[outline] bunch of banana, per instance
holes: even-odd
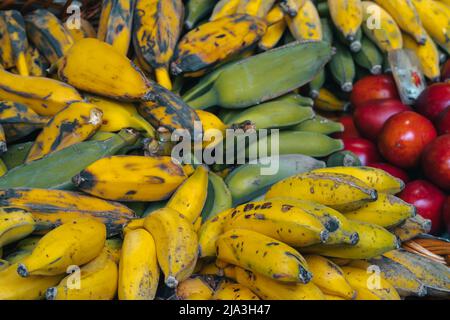
[[[194,276],[179,283],[176,289],[176,297],[181,300],[210,300],[213,298],[214,290],[214,281],[208,276]]]
[[[2,207],[0,210],[0,247],[4,246],[26,237],[34,231],[35,227],[35,222],[32,215],[28,212],[22,209],[11,207]]]
[[[144,61],[154,68],[157,82],[165,88],[172,89],[172,85],[168,69],[170,65],[179,36],[180,36],[184,17],[184,6],[181,0],[166,1],[160,0],[136,0],[134,23],[133,41],[136,54],[141,56]]]
[[[103,0],[102,5],[102,12],[101,12],[98,30],[98,39],[110,44],[120,53],[126,56],[129,49],[131,38],[131,32],[133,20],[133,14],[135,7],[135,0]]]
[[[115,202],[111,202],[77,193],[68,191],[37,189],[9,189],[0,191],[0,205],[6,207],[20,208],[31,213],[36,223],[35,230],[50,229],[69,222],[75,219],[79,219],[89,217],[106,224],[109,236],[119,233],[124,225],[131,219],[134,218],[134,213],[124,205]]]
[[[64,56],[74,43],[74,41],[71,35],[64,26],[63,24],[54,14],[47,10],[42,9],[38,9],[25,16],[26,30],[28,38],[32,43],[48,61],[52,64],[56,63],[60,58]]]
[[[0,62],[4,68],[9,69],[15,67],[21,76],[28,76],[29,72],[26,57],[26,52],[28,45],[27,35],[25,29],[25,23],[21,13],[15,10],[11,10],[9,11],[0,11]]]

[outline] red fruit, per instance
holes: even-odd
[[[354,121],[356,126],[363,136],[375,142],[383,126],[390,117],[401,112],[411,110],[409,106],[404,105],[401,101],[390,99],[388,100],[378,100],[367,102],[356,109],[354,113]]]
[[[446,134],[439,137],[429,144],[424,150],[422,160],[422,167],[425,174],[433,183],[445,190],[450,191],[450,134]]]
[[[450,80],[450,59],[446,61],[446,62],[443,66],[441,71],[441,75],[442,81],[446,81]]]
[[[409,183],[410,179],[407,173],[403,170],[399,168],[389,164],[385,163],[372,163],[368,166],[375,168],[381,169],[387,172],[393,176],[398,178],[402,180],[405,183]]]
[[[431,121],[415,112],[409,111],[405,111],[391,117],[384,126],[379,136],[378,143],[379,150],[384,157],[391,163],[402,168],[410,168],[418,165],[422,152],[426,145],[436,138],[437,133]]]
[[[449,107],[440,114],[436,121],[436,127],[438,131],[439,135],[442,135],[450,133],[450,107]]]
[[[443,212],[443,217],[447,232],[450,233],[450,196],[447,196],[446,200],[443,207],[442,214]]]
[[[438,117],[440,113],[450,106],[450,83],[437,83],[430,86],[422,92],[417,101],[416,104],[417,111],[429,119],[433,121]]]
[[[371,141],[361,138],[343,138],[344,146],[344,150],[350,151],[357,155],[361,162],[363,166],[366,166],[370,163],[377,162],[381,160],[380,156],[375,145]]]
[[[358,107],[371,100],[400,99],[396,85],[394,79],[389,75],[372,75],[364,78],[358,81],[354,86],[351,96],[351,102],[355,108],[360,108]]]
[[[337,139],[341,139],[345,137],[351,137],[358,138],[361,136],[360,135],[354,124],[353,117],[350,115],[343,115],[339,120],[339,122],[343,124],[344,128],[344,132],[336,133],[332,136]]]
[[[435,234],[439,233],[442,227],[442,211],[445,199],[446,198],[444,193],[432,184],[424,180],[415,180],[415,181],[408,183],[405,188],[399,195],[400,198],[416,207],[418,213],[425,218],[432,220],[432,226],[431,233]]]

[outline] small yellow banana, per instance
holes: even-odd
[[[222,18],[228,16],[235,14],[239,5],[241,1],[242,0],[219,0],[215,6],[211,16],[209,20],[214,21]]]
[[[61,150],[70,146],[88,139],[95,133],[102,123],[102,118],[103,114],[95,105],[83,102],[75,102],[55,115],[48,123],[36,139],[25,161],[29,162],[40,159],[49,154]]]
[[[328,111],[335,112],[342,112],[347,110],[349,106],[349,103],[341,100],[332,93],[332,92],[325,88],[321,88],[318,93],[317,97],[314,101],[314,106],[317,110],[328,112]]]
[[[216,300],[232,300],[230,301],[237,300],[260,300],[259,297],[248,288],[240,284],[231,283],[227,280],[223,280],[219,285],[214,294],[213,299]]]
[[[278,4],[277,4],[272,7],[272,8],[267,14],[265,17],[265,19],[269,26],[284,20],[285,14],[284,12]]]
[[[35,223],[32,214],[22,209],[4,207],[0,209],[0,247],[4,246],[26,237],[34,231],[35,227]]]
[[[269,12],[273,6],[275,2],[275,0],[241,0],[236,10],[236,13],[241,14],[245,14],[257,17],[264,18]]]
[[[339,211],[351,211],[359,208],[368,202],[376,201],[377,197],[377,191],[370,187],[360,180],[349,175],[334,173],[315,173],[312,172],[296,175],[281,181],[272,186],[266,195],[267,198],[284,197],[290,197],[302,200],[310,200],[333,208]]]
[[[301,41],[312,40],[319,41],[323,39],[323,33],[319,15],[315,6],[311,0],[307,0],[304,4],[300,9],[295,17],[292,17],[288,15],[285,16],[286,21],[290,31],[294,38]]]
[[[236,210],[233,208],[222,212],[216,215],[210,219],[206,221],[201,227],[198,233],[199,237],[199,256],[203,258],[206,257],[214,257],[216,254],[216,250],[215,243],[218,237],[223,233],[225,226],[228,222],[232,216],[232,213]]]
[[[119,273],[118,296],[120,300],[153,300],[155,296],[158,285],[159,277],[159,270],[156,253],[155,243],[152,236],[145,229],[138,229],[127,232],[124,239],[119,267]]]
[[[80,268],[79,273],[75,272],[75,273],[64,278],[57,286],[48,288],[46,292],[46,300],[111,300],[115,297],[117,290],[118,271],[116,263],[112,260],[106,251],[103,251],[102,253],[89,263]]]
[[[155,241],[158,261],[159,265],[165,276],[165,284],[171,288],[175,288],[179,282],[185,280],[191,276],[195,267],[198,253],[198,237],[194,230],[192,223],[185,218],[181,213],[169,208],[164,208],[156,211],[146,218],[144,222],[145,229],[150,232]]]
[[[391,232],[398,237],[400,241],[404,242],[412,239],[421,234],[426,234],[430,232],[431,228],[431,220],[425,219],[418,214],[413,217],[408,219],[402,224],[392,229],[391,228]]]
[[[312,276],[303,257],[294,249],[279,241],[256,232],[242,229],[231,229],[219,237],[216,242],[216,252],[218,259],[252,271],[282,282],[292,282],[307,283],[311,280]]]
[[[211,300],[213,296],[214,292],[210,283],[210,278],[202,276],[197,276],[184,280],[179,283],[176,289],[176,295],[178,299],[183,300]]]
[[[18,124],[22,124],[45,125],[51,119],[48,117],[40,116],[32,109],[23,104],[7,101],[0,101],[0,122],[3,123]]]
[[[25,277],[36,275],[56,275],[65,273],[68,267],[75,265],[80,266],[92,260],[99,255],[104,246],[106,237],[106,229],[105,225],[93,219],[80,219],[66,223],[49,232],[39,240],[38,244],[29,257],[27,257],[18,265],[17,270],[20,276]]]
[[[287,27],[286,20],[285,22],[284,18],[277,22],[276,22],[268,27],[266,32],[258,44],[260,49],[265,50],[265,51],[273,48],[278,44],[282,37]]]
[[[284,12],[288,15],[292,17],[294,17],[298,14],[299,10],[303,7],[307,0],[280,0],[280,6]]]
[[[73,181],[76,186],[85,192],[98,197],[111,200],[124,201],[157,201],[167,199],[187,177],[182,167],[178,164],[173,162],[171,157],[118,156],[114,156],[100,159],[89,166],[73,178]]]
[[[333,22],[336,27],[348,41],[354,41],[357,33],[361,26],[363,22],[363,8],[361,0],[328,0],[328,5],[331,17]]]
[[[413,51],[416,55],[419,61],[422,70],[425,76],[432,81],[435,82],[439,81],[441,76],[440,69],[440,54],[438,48],[431,38],[425,31],[425,36],[426,40],[425,44],[419,45],[413,38],[406,34],[403,33],[404,47]]]

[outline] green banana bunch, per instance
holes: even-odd
[[[347,92],[351,92],[353,88],[353,84],[356,75],[355,66],[352,56],[350,52],[346,47],[338,42],[334,44],[336,48],[336,53],[331,60],[328,66],[331,74],[336,83],[341,87],[342,91]]]
[[[221,212],[222,212],[231,208],[233,204],[232,201],[232,196],[230,191],[228,187],[221,177],[217,175],[210,171],[208,175],[208,188],[206,201],[202,211],[202,217],[203,221],[207,220]]]
[[[342,123],[331,120],[326,118],[319,115],[316,115],[313,119],[307,120],[289,129],[291,130],[298,131],[314,132],[328,135],[335,133],[344,131],[344,127]]]
[[[383,59],[384,59],[382,54],[376,45],[367,37],[363,37],[361,44],[361,50],[357,53],[353,55],[355,63],[360,66],[370,71],[370,73],[375,75],[377,74],[381,74],[383,70]]]

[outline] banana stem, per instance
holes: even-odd
[[[158,83],[162,86],[169,90],[172,90],[172,83],[167,69],[165,68],[157,68],[155,71],[155,75]]]

